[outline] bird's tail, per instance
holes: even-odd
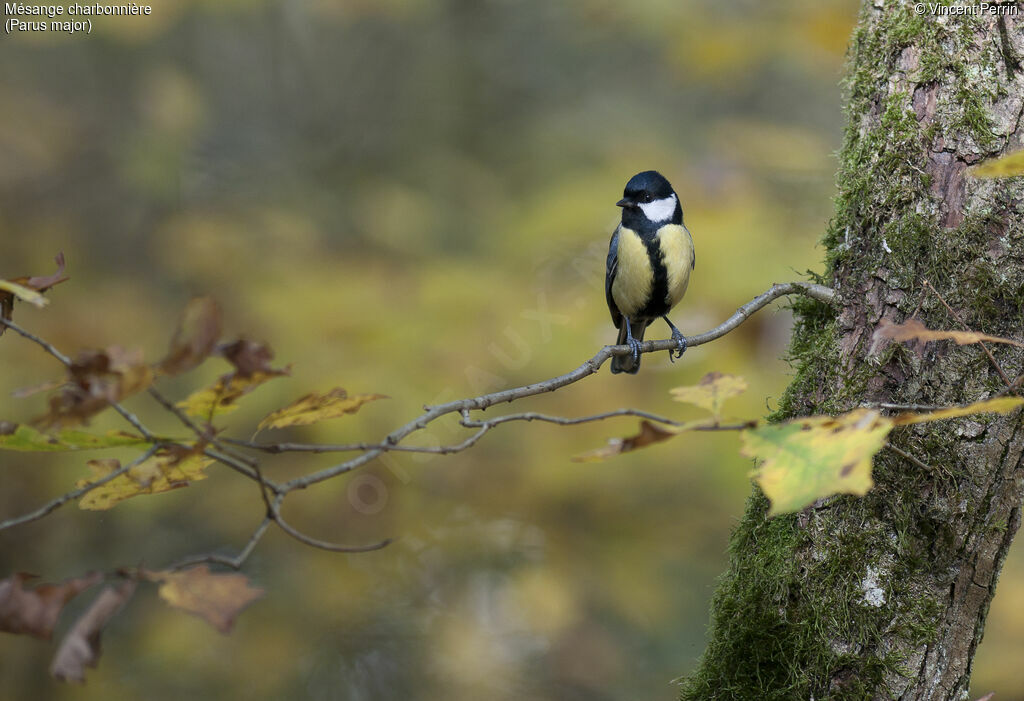
[[[640,356],[637,356],[635,362],[631,353],[626,355],[614,356],[611,360],[611,371],[613,374],[624,373],[635,374],[638,372],[640,364]],[[631,324],[631,329],[634,339],[638,341],[643,341],[647,323],[639,322]],[[617,345],[623,345],[627,344],[627,325],[625,319],[620,324]]]

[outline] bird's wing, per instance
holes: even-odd
[[[612,287],[617,270],[618,260],[617,252],[618,252],[619,229],[617,226],[610,241],[606,265],[606,280],[605,284],[606,292],[606,298],[613,323],[618,328],[621,324],[622,316],[613,298],[612,291]]]
[[[690,241],[691,257],[691,270],[695,268],[695,248],[693,244],[692,236],[688,230],[684,225],[683,228],[685,232]]]

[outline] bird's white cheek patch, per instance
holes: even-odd
[[[649,221],[656,222],[668,221],[673,216],[676,206],[677,201],[675,195],[670,195],[669,197],[657,200],[647,203],[640,203],[639,206]]]

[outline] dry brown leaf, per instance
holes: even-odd
[[[258,372],[284,374],[288,370],[276,370],[269,365],[274,356],[273,351],[265,344],[245,339],[240,339],[230,343],[223,344],[217,349],[217,353],[223,357],[235,367],[238,374],[245,376],[251,375]]]
[[[222,633],[229,633],[235,619],[242,610],[264,595],[264,590],[249,586],[248,578],[240,574],[213,574],[205,564],[185,570],[179,571],[146,571],[143,575],[152,581],[160,582],[159,595],[170,605],[202,617]]]
[[[683,432],[700,428],[706,428],[714,426],[715,422],[711,420],[703,420],[690,422],[676,426],[661,426],[643,419],[640,424],[640,432],[635,435],[623,438],[615,438],[609,439],[608,444],[601,448],[577,455],[571,459],[575,462],[593,462],[602,461],[615,456],[668,440]]]
[[[985,341],[1012,345],[1024,348],[1024,343],[996,336],[968,331],[929,330],[919,320],[912,318],[901,324],[894,324],[889,320],[883,318],[879,323],[874,333],[873,339],[876,344],[881,339],[889,339],[901,342],[915,340],[926,342],[944,340],[953,340],[959,345],[971,344]]]
[[[384,394],[362,394],[349,397],[343,388],[335,388],[324,394],[316,393],[307,394],[289,405],[270,414],[258,424],[257,430],[268,428],[281,428],[293,426],[307,425],[320,421],[355,413],[365,404],[371,401],[387,398]]]
[[[157,365],[161,372],[172,375],[187,371],[197,366],[212,353],[220,336],[222,319],[220,307],[212,298],[203,297],[190,300],[183,313],[171,342],[167,356]]]
[[[117,586],[107,586],[77,621],[61,642],[50,668],[50,674],[60,681],[84,682],[86,666],[96,668],[101,652],[101,633],[109,621],[133,595],[137,584],[134,580],[127,580]]]
[[[42,584],[32,589],[24,589],[23,584],[35,576],[25,573],[16,573],[0,582],[0,630],[17,634],[24,634],[43,639],[49,639],[62,609],[77,594],[101,580],[100,573],[90,573],[80,577],[66,580],[59,584]]]
[[[60,428],[82,424],[114,402],[119,401],[148,387],[154,379],[153,370],[143,362],[141,350],[125,350],[117,346],[112,346],[104,350],[87,350],[80,353],[68,368],[68,377],[61,391],[49,399],[50,411],[45,415],[37,418],[32,422],[45,428]]]

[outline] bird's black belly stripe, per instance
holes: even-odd
[[[644,307],[636,314],[636,318],[655,319],[667,314],[669,310],[668,299],[668,274],[659,240],[656,236],[642,237],[652,266],[654,278],[649,299]]]

